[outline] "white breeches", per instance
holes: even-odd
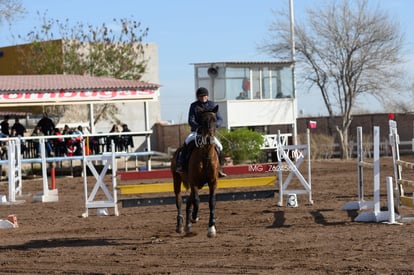
[[[195,138],[197,134],[196,132],[191,132],[187,137],[185,140],[186,145],[188,145],[191,141],[195,140]],[[220,141],[215,137],[214,136],[215,143],[219,150],[220,151],[224,150],[223,149],[223,147]]]

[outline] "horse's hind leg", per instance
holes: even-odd
[[[191,226],[192,226],[191,222],[191,218],[190,218],[192,210],[193,198],[194,195],[192,191],[191,193],[187,200],[186,205],[186,225],[185,227],[186,233],[191,233]]]
[[[184,221],[182,213],[182,204],[181,185],[181,179],[179,175],[178,174],[174,174],[173,179],[174,185],[174,189],[176,200],[177,215],[176,232],[178,233],[182,233],[184,230]]]
[[[184,219],[181,211],[181,207],[178,206],[182,204],[181,195],[182,194],[177,195],[181,198],[177,199],[176,205],[177,205],[177,210],[176,225],[176,232],[178,233],[182,233],[184,230]]]
[[[176,227],[176,232],[179,233],[183,233],[184,229],[184,219],[182,214],[180,213],[179,212],[177,216]],[[180,204],[182,203],[180,202],[179,202]]]

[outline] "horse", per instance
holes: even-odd
[[[216,120],[217,122],[216,114],[218,110],[218,104],[211,110],[207,110],[199,107],[198,114],[200,126],[195,142],[194,148],[189,159],[188,169],[188,173],[176,173],[176,159],[181,147],[176,151],[172,159],[171,166],[171,170],[173,177],[174,191],[176,199],[177,219],[176,232],[181,233],[184,231],[183,218],[181,207],[182,203],[181,188],[181,182],[186,189],[190,189],[190,195],[186,203],[186,211],[185,230],[187,234],[191,233],[192,223],[196,223],[199,219],[198,215],[200,199],[199,195],[199,191],[206,184],[208,184],[209,190],[209,211],[210,209],[208,228],[208,237],[212,237],[216,236],[215,216],[216,198],[216,194],[219,166],[219,156],[216,147],[215,140]]]

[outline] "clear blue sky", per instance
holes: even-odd
[[[99,25],[104,22],[109,23],[114,18],[134,18],[144,26],[149,28],[149,34],[145,42],[157,43],[159,55],[159,69],[161,89],[161,115],[163,120],[174,120],[175,123],[186,122],[189,103],[194,100],[194,75],[192,63],[227,61],[275,61],[257,51],[257,45],[268,35],[268,27],[275,18],[271,10],[288,9],[290,0],[257,0],[253,1],[241,0],[211,0],[207,1],[189,0],[176,0],[172,1],[164,0],[123,0],[113,1],[91,0],[73,0],[69,1],[43,0],[39,1],[23,0],[23,5],[28,13],[22,18],[13,23],[12,30],[15,35],[19,34],[24,35],[33,29],[33,25],[39,26],[37,11],[42,14],[46,11],[49,18],[69,19],[71,23],[81,22]],[[414,69],[414,36],[410,29],[414,24],[414,17],[412,13],[414,9],[414,1],[408,0],[370,0],[371,4],[379,4],[400,22],[402,31],[406,33],[408,47],[413,50],[409,51],[407,58]],[[298,86],[298,109],[303,110],[304,114],[316,115],[326,112],[319,94],[309,94],[306,88]],[[294,0],[295,19],[304,21],[304,10],[322,2],[314,0]],[[22,42],[12,40],[8,27],[2,24],[0,35],[0,46],[14,45]]]

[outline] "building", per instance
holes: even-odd
[[[131,102],[119,102],[113,103],[115,107],[118,111],[115,118],[102,119],[95,123],[90,121],[90,109],[93,109],[93,105],[76,105],[76,109],[65,113],[58,118],[54,118],[56,125],[69,124],[78,124],[80,125],[89,124],[92,133],[104,133],[109,132],[113,124],[127,124],[130,129],[135,132],[144,131],[144,129],[152,129],[154,124],[160,121],[161,117],[159,95],[152,100]],[[0,48],[0,75],[12,75],[33,74],[28,65],[22,63],[25,61],[18,57],[22,52],[32,50],[29,44],[25,44]],[[143,75],[141,81],[149,83],[159,83],[158,56],[157,44],[150,43],[145,45],[145,50],[143,58],[147,63],[147,69]],[[47,45],[48,49],[54,52],[56,60],[63,62],[63,56],[66,42],[63,40],[55,40],[51,41],[43,42]],[[14,111],[32,113],[35,115],[48,109],[48,104],[38,107],[29,106],[25,108],[20,107],[16,108],[10,107],[0,108],[0,112]],[[134,139],[136,146],[135,150],[142,150],[146,149],[144,143],[145,140],[138,137]]]
[[[294,73],[293,62],[212,62],[208,63],[194,63],[195,83],[196,89],[200,87],[206,87],[210,92],[210,98],[217,103],[224,122],[223,126],[230,130],[240,127],[247,127],[251,129],[262,133],[267,136],[272,136],[277,135],[279,130],[283,135],[296,137],[297,101],[295,92]]]

